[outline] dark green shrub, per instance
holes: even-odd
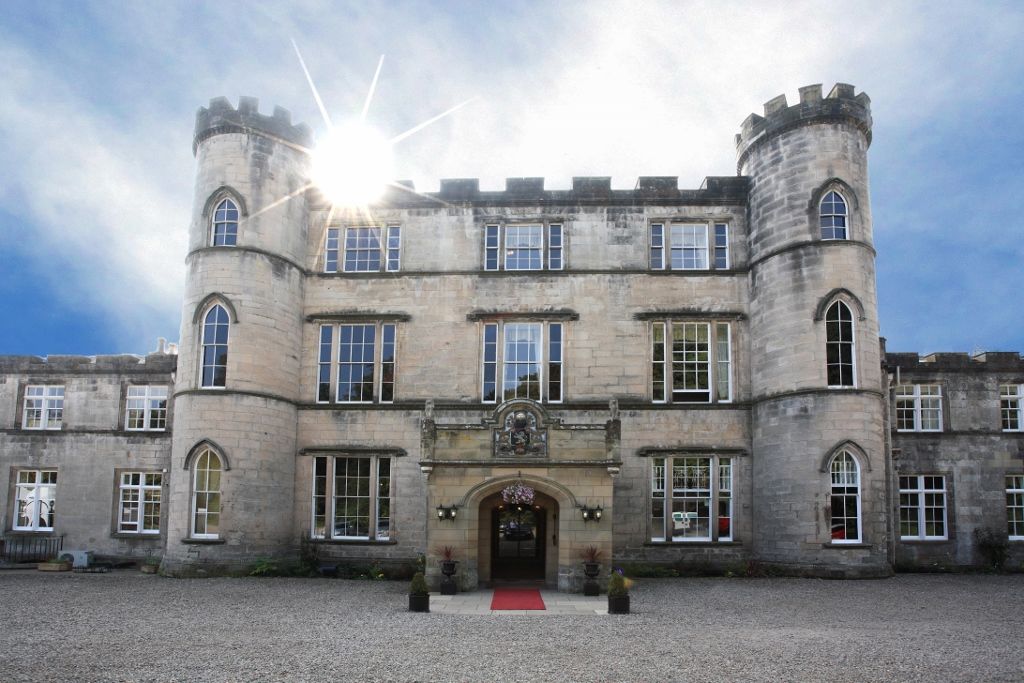
[[[622,597],[628,595],[628,590],[624,576],[618,571],[612,571],[608,587],[608,597]]]
[[[282,572],[276,561],[271,559],[264,558],[260,558],[250,567],[249,576],[263,577],[264,576],[281,576]]]
[[[1002,569],[1008,557],[1008,540],[1005,534],[986,528],[979,528],[974,531],[975,543],[979,552],[991,569],[998,571]]]
[[[409,591],[410,595],[416,595],[420,596],[429,594],[427,585],[424,576],[422,572],[415,572],[411,581]]]

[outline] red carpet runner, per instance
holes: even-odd
[[[528,588],[495,588],[490,608],[492,610],[545,610],[545,606],[539,590]]]

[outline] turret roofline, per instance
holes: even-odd
[[[872,120],[870,108],[870,99],[866,93],[855,94],[854,85],[837,83],[823,99],[821,83],[799,88],[800,102],[789,107],[784,93],[764,103],[764,116],[751,113],[742,124],[740,133],[736,134],[737,158],[737,170],[741,169],[748,155],[754,147],[790,129],[811,124],[834,122],[844,122],[852,125],[863,132],[870,146]]]
[[[307,150],[313,146],[313,131],[305,124],[292,124],[290,111],[280,107],[275,107],[272,115],[260,114],[258,110],[258,98],[241,96],[236,110],[226,97],[218,97],[211,99],[208,107],[200,107],[196,115],[193,144],[193,155],[197,150],[199,144],[212,136],[229,133],[254,133],[277,139],[294,146]]]

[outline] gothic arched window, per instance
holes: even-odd
[[[841,301],[835,301],[827,310],[825,318],[827,339],[826,346],[827,382],[829,387],[855,387],[854,333],[853,318],[850,308]]]
[[[211,246],[236,246],[239,212],[235,203],[230,198],[225,198],[218,203],[213,214]]]
[[[204,448],[195,459],[193,469],[192,506],[191,538],[217,538],[219,534],[219,521],[221,509],[221,474],[223,469],[220,457],[211,448]]]
[[[848,238],[847,228],[848,213],[846,199],[836,191],[829,191],[821,201],[819,207],[821,238],[825,240],[844,240]]]
[[[859,466],[852,454],[845,450],[838,453],[830,462],[831,494],[830,498],[831,518],[831,543],[852,543],[861,541],[860,524],[861,509],[860,496]]]
[[[205,314],[202,333],[201,380],[200,386],[204,388],[226,387],[226,372],[228,352],[228,337],[229,315],[222,305],[216,304]]]

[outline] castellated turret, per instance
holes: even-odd
[[[800,88],[800,102],[789,107],[783,94],[764,104],[764,116],[750,114],[737,137],[738,173],[751,179],[748,209],[750,262],[749,270],[753,474],[754,556],[763,561],[809,568],[850,566],[860,573],[888,572],[886,510],[885,400],[880,368],[875,272],[866,154],[871,140],[870,99],[847,84],[838,84],[823,98],[820,84]],[[857,479],[862,493],[858,499],[841,495],[843,486]],[[860,522],[843,524],[844,516]]]
[[[252,557],[273,557],[291,552],[297,542],[293,532],[294,462],[302,322],[303,277],[309,213],[305,194],[311,133],[305,125],[292,125],[288,111],[277,107],[271,116],[260,114],[256,98],[242,97],[236,110],[225,98],[216,98],[197,112],[193,148],[197,163],[195,193],[190,229],[176,393],[176,422],[172,447],[171,510],[165,569],[236,568],[252,563]]]

